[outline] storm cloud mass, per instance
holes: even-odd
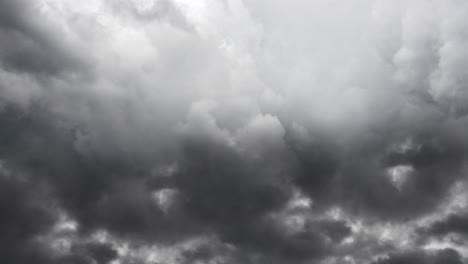
[[[237,264],[315,263],[320,264],[468,264],[468,196],[467,191],[468,125],[468,2],[457,0],[432,1],[426,0],[283,1],[277,0],[0,0],[0,264],[196,264],[200,263]]]

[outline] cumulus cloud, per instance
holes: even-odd
[[[468,5],[460,1],[386,1],[374,0],[338,1],[182,0],[114,1],[0,0],[0,234],[0,262],[14,263],[236,263],[465,263],[468,252],[461,247],[466,236],[466,162],[468,156],[467,81]]]

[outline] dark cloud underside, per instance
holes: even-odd
[[[353,4],[324,1],[280,1],[234,0],[84,1],[83,5],[70,1],[42,0],[29,1],[0,0],[0,263],[104,264],[127,263],[293,263],[452,264],[466,263],[468,251],[461,247],[468,233],[466,187],[468,78],[468,33],[468,4],[453,0],[443,2],[356,0]]]

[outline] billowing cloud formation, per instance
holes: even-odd
[[[0,234],[0,263],[268,263],[465,263],[468,252],[462,248],[467,232],[466,162],[468,155],[468,72],[468,51],[468,4],[458,1],[399,1],[359,0],[347,3],[334,1],[184,0],[112,1],[0,0]]]

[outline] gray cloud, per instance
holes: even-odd
[[[76,51],[72,45],[66,41],[60,38],[59,34],[64,34],[64,32],[50,30],[56,27],[51,21],[41,20],[37,15],[40,3],[36,2],[2,0],[0,3],[1,10],[0,21],[1,32],[0,37],[2,44],[2,49],[0,54],[2,65],[4,70],[20,73],[27,73],[35,75],[50,75],[55,76],[67,72],[73,72],[84,73],[89,66],[80,55],[81,51]]]
[[[1,175],[0,229],[12,233],[0,239],[3,262],[27,263],[32,259],[46,263],[70,263],[149,262],[155,257],[145,251],[147,247],[168,247],[186,263],[217,260],[221,263],[364,263],[444,263],[462,263],[468,252],[453,249],[425,252],[420,247],[433,247],[451,233],[466,234],[463,225],[465,217],[458,212],[427,222],[448,202],[455,186],[466,181],[467,140],[466,75],[467,5],[456,0],[443,2],[359,0],[349,4],[332,1],[198,1],[86,1],[82,4],[52,0],[22,1],[0,0],[0,147]],[[65,235],[68,247],[36,243],[56,231],[58,211],[77,223],[76,235]],[[214,238],[215,242],[181,249],[176,245],[208,236]],[[128,253],[122,244],[133,247],[141,255]],[[109,236],[105,242],[95,239],[103,232]]]
[[[384,263],[388,264],[399,263],[419,263],[423,264],[428,263],[464,263],[461,257],[458,252],[452,249],[445,249],[432,252],[418,251],[397,253],[391,254],[386,258],[382,258],[372,263]]]

